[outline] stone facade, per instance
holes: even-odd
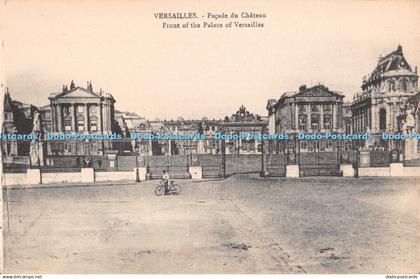
[[[274,133],[296,133],[301,131],[312,132],[339,132],[343,131],[343,100],[344,96],[338,92],[331,91],[323,85],[318,85],[307,89],[306,86],[301,86],[298,92],[288,92],[283,94],[275,104],[271,103],[268,107],[270,119],[274,120],[274,125],[269,123],[269,127],[274,126]]]
[[[338,92],[329,90],[325,85],[319,85],[309,88],[304,85],[296,92],[285,92],[277,101],[269,100],[267,106],[269,117],[269,121],[270,133],[286,133],[290,134],[292,140],[299,132],[312,133],[325,133],[330,132],[339,133],[344,131],[343,120],[343,100],[344,96]],[[324,141],[317,147],[313,141],[307,141],[301,140],[299,148],[300,152],[313,151],[317,149],[324,151],[332,149],[333,145],[331,141]],[[274,152],[282,152],[284,142],[278,142]]]
[[[374,146],[371,148],[378,148],[387,150],[396,148],[395,143],[381,140],[381,132],[396,133],[400,131],[398,119],[407,102],[418,90],[418,81],[417,68],[413,69],[408,63],[403,54],[402,47],[399,45],[397,49],[384,57],[380,56],[377,64],[372,73],[363,79],[362,88],[363,92],[355,96],[351,107],[353,116],[353,131],[357,133],[370,132],[374,135]]]
[[[51,133],[76,133],[103,134],[111,134],[115,131],[114,114],[114,105],[115,101],[112,95],[101,90],[98,92],[93,92],[92,84],[88,82],[87,88],[77,87],[71,81],[70,88],[63,86],[62,92],[51,94],[49,98],[51,111]],[[73,155],[77,154],[84,155],[101,155],[106,150],[111,148],[110,143],[97,141],[96,140],[89,143],[82,143],[76,147],[77,142],[63,144],[49,147],[49,152],[55,155]]]

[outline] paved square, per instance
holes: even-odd
[[[5,273],[369,273],[399,273],[420,272],[420,245],[418,236],[420,231],[419,206],[420,181],[405,179],[364,179],[344,178],[264,179],[250,175],[231,177],[225,180],[196,182],[188,180],[177,180],[184,190],[180,196],[155,196],[153,190],[158,181],[82,186],[64,186],[8,190],[3,192],[5,201],[4,205]],[[9,208],[7,215],[6,200]]]

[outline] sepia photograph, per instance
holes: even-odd
[[[418,278],[420,270],[420,95],[418,66],[420,59],[420,0],[273,1],[139,0],[106,1],[102,0],[1,0],[0,5],[0,113],[1,235],[0,272],[4,278],[59,278],[70,274],[80,278],[90,275],[220,275],[273,274],[280,276],[351,275],[355,277],[379,275],[383,278]]]

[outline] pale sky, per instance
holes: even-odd
[[[69,84],[73,78],[77,85],[86,86],[86,81],[91,80],[95,90],[102,89],[113,94],[117,101],[115,109],[135,112],[147,118],[200,118],[204,116],[220,119],[235,112],[243,104],[253,113],[266,115],[266,103],[268,98],[279,98],[283,92],[297,90],[302,83],[309,86],[322,83],[335,91],[341,91],[350,100],[354,93],[359,92],[363,76],[373,70],[380,54],[384,55],[396,49],[401,43],[406,58],[412,66],[420,64],[420,1],[229,1],[120,1],[9,1],[2,2],[0,18],[4,47],[2,57],[6,83],[10,90],[12,98],[36,105],[49,104],[48,93],[60,91],[63,84]],[[220,13],[244,12],[266,13],[267,18],[262,20],[265,28],[241,29],[161,29],[163,20],[155,19],[154,12],[196,12],[200,17],[197,21],[203,21],[207,12]],[[189,20],[173,21],[183,23]]]

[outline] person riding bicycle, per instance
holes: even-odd
[[[165,192],[164,194],[167,195],[169,192],[170,183],[171,183],[169,174],[168,173],[166,170],[163,170],[162,180],[164,184]]]

